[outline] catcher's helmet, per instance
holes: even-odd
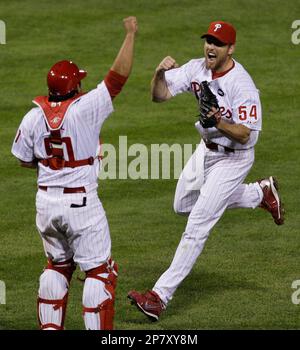
[[[52,66],[48,73],[47,78],[47,82],[49,90],[49,94],[55,96],[63,96],[68,94],[77,89],[77,86],[84,77],[85,79],[87,72],[83,70],[79,70],[77,65],[71,61],[64,60],[58,62]]]

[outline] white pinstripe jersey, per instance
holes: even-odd
[[[60,170],[53,170],[39,163],[38,168],[38,185],[64,187],[77,187],[91,185],[97,186],[97,179],[99,168],[99,162],[97,158],[99,147],[99,134],[103,123],[106,119],[113,111],[112,100],[104,82],[101,82],[98,86],[71,104],[68,110],[61,129],[61,136],[66,141],[63,141],[64,153],[64,159],[69,161],[68,152],[73,152],[76,160],[86,159],[92,156],[95,158],[94,164],[73,168],[64,168]],[[40,107],[34,107],[26,114],[21,123],[12,147],[12,154],[23,162],[30,162],[35,158],[43,159],[47,157],[45,145],[45,139],[50,137],[50,133],[47,127]]]
[[[256,143],[261,129],[262,119],[261,105],[259,96],[259,92],[250,76],[240,63],[234,60],[234,67],[226,74],[216,79],[212,80],[212,71],[206,69],[205,62],[205,58],[194,59],[182,66],[165,72],[166,81],[170,92],[172,96],[185,92],[192,92],[198,98],[200,91],[200,83],[205,80],[209,82],[210,87],[213,93],[217,96],[222,116],[223,119],[230,123],[236,123],[243,124],[251,129],[250,140],[244,145],[239,143],[226,137],[214,127],[206,129],[202,128],[199,121],[196,126],[203,138],[211,141],[223,146],[225,146],[235,149],[247,149],[253,147]]]

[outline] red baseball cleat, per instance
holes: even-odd
[[[262,189],[263,193],[263,198],[261,203],[259,206],[264,209],[270,212],[274,220],[274,221],[277,225],[281,225],[284,224],[284,210],[282,205],[278,191],[278,189],[279,189],[277,180],[273,177],[271,177],[257,181]]]
[[[128,297],[131,301],[131,304],[136,305],[140,311],[141,311],[152,321],[157,321],[160,315],[166,308],[164,304],[161,300],[157,293],[153,291],[147,291],[147,292],[143,294],[135,291],[131,291],[128,293]]]

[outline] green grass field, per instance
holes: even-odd
[[[279,178],[283,200],[286,208],[286,225],[277,228],[269,214],[260,210],[237,210],[226,212],[211,234],[204,250],[192,272],[177,291],[167,310],[158,323],[151,323],[128,303],[126,296],[130,289],[144,290],[150,288],[170,263],[185,226],[186,219],[175,215],[171,208],[177,180],[110,180],[100,181],[99,191],[110,225],[113,246],[113,255],[120,267],[117,293],[115,327],[122,330],[137,329],[300,329],[300,306],[291,302],[292,282],[300,278],[299,197],[299,63],[300,45],[291,44],[291,23],[299,17],[300,3],[296,0],[284,2],[277,0],[226,0],[222,1],[184,0],[88,0],[82,1],[0,0],[0,19],[6,22],[7,45],[0,45],[0,88],[1,92],[0,163],[1,178],[0,225],[0,279],[6,283],[7,295],[6,305],[0,305],[0,329],[36,329],[36,299],[39,276],[45,263],[41,241],[35,229],[35,203],[36,181],[35,172],[20,168],[9,151],[21,118],[31,107],[31,101],[35,96],[46,93],[45,76],[50,66],[59,59],[72,59],[89,72],[83,86],[87,90],[92,89],[104,76],[110,67],[123,39],[122,19],[130,15],[138,16],[139,26],[135,62],[132,75],[121,95],[115,101],[115,112],[102,129],[102,136],[105,142],[117,145],[119,135],[128,135],[128,144],[143,143],[149,147],[153,143],[199,143],[199,138],[194,126],[196,111],[192,95],[184,95],[160,106],[150,101],[149,85],[154,69],[164,56],[171,55],[181,64],[202,55],[202,42],[199,37],[207,28],[210,21],[222,19],[233,23],[237,29],[237,44],[235,58],[246,67],[260,90],[263,107],[263,130],[256,148],[256,162],[246,180],[250,181],[273,174]],[[81,314],[82,284],[75,278],[79,274],[76,270],[71,288],[66,323],[66,329],[84,329]]]

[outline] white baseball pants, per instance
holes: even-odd
[[[221,217],[227,208],[255,208],[260,204],[263,195],[262,191],[257,183],[247,185],[243,183],[254,162],[254,149],[236,151],[233,153],[225,152],[221,147],[219,151],[208,150],[202,140],[200,144],[184,168],[177,185],[174,203],[174,208],[177,213],[189,215],[187,224],[170,267],[161,276],[156,283],[153,289],[161,298],[164,303],[167,304],[180,284],[190,272],[196,260],[201,253],[211,230]]]
[[[105,212],[95,189],[86,193],[63,194],[63,188],[48,188],[48,191],[38,190],[36,198],[36,207],[37,211],[36,222],[37,227],[42,239],[46,256],[56,263],[66,261],[73,257],[74,262],[80,266],[81,270],[86,271],[96,267],[106,262],[109,258],[111,254],[111,242],[109,228]],[[87,205],[81,206],[84,202],[84,197]]]

